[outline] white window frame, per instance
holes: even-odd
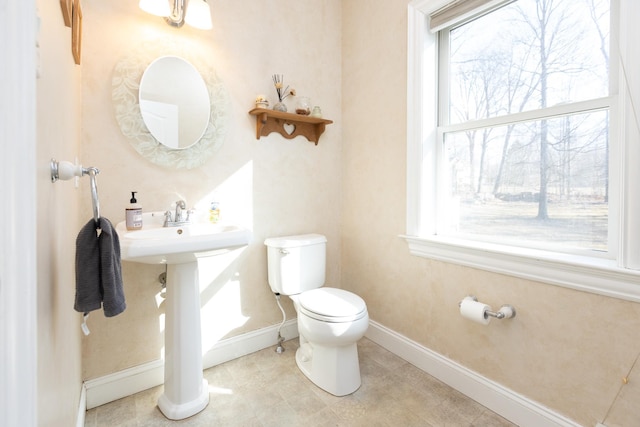
[[[640,105],[639,57],[632,57],[634,39],[639,31],[634,29],[640,8],[633,3],[637,0],[611,0],[613,16],[620,16],[618,25],[611,25],[612,48],[610,74],[617,77],[617,85],[611,89],[613,96],[611,130],[619,140],[618,149],[610,161],[611,169],[618,171],[610,192],[619,199],[619,213],[611,223],[619,244],[612,251],[616,259],[567,254],[445,237],[436,234],[438,161],[437,139],[437,86],[438,48],[437,35],[429,33],[428,18],[430,14],[448,4],[452,0],[414,0],[408,5],[407,146],[407,225],[405,239],[411,254],[494,272],[632,301],[640,302],[640,161],[640,127],[637,112],[632,105]],[[614,117],[625,117],[621,121]]]

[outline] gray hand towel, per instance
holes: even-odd
[[[99,238],[99,243],[101,266],[101,284],[103,291],[103,309],[106,317],[116,316],[124,311],[126,306],[122,279],[121,266],[121,255],[119,241],[117,233],[108,219],[104,218],[100,218],[100,224],[101,232]]]
[[[74,310],[85,313],[98,309],[102,306],[106,317],[112,317],[124,311],[126,307],[121,271],[120,248],[118,237],[111,223],[105,218],[100,218],[99,225],[101,231],[99,237],[96,228],[96,223],[92,218],[81,230],[76,240],[76,293]]]
[[[98,238],[95,221],[92,219],[80,231],[76,239],[76,253],[75,257],[76,271],[76,292],[74,310],[81,312],[89,312],[101,308],[102,298],[102,292],[100,282],[100,255]]]

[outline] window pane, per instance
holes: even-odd
[[[456,123],[542,108],[572,102],[608,96],[609,28],[609,0],[519,0],[450,31],[449,108],[449,123]]]
[[[506,243],[522,246],[556,246],[555,250],[568,251],[579,249],[607,251],[608,197],[608,111],[600,111],[587,114],[576,114],[552,119],[445,134],[444,198],[442,205],[439,234]]]

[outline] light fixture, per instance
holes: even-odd
[[[189,0],[188,7],[186,12],[185,21],[190,26],[200,29],[207,30],[212,28],[211,14],[209,6],[206,0]]]
[[[181,27],[185,22],[189,25],[199,29],[207,30],[212,28],[212,24],[210,10],[206,0],[139,0],[139,7],[146,12],[158,16],[164,17],[166,22],[170,25],[176,27]]]

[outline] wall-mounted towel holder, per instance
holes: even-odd
[[[99,197],[98,199],[97,182],[96,175],[100,172],[98,168],[92,167],[85,168],[78,164],[74,164],[68,161],[61,161],[59,162],[52,158],[50,163],[51,179],[52,183],[54,183],[58,180],[69,180],[75,177],[81,177],[85,175],[89,175],[90,179],[94,221],[95,221],[97,226],[99,226],[100,214]]]

